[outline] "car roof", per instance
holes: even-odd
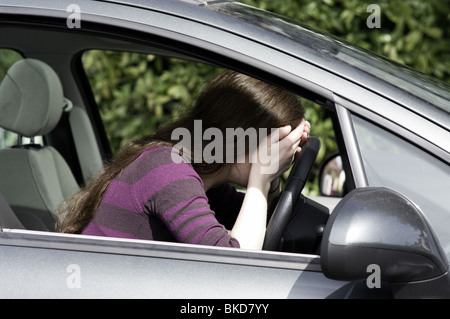
[[[320,31],[278,15],[237,2],[217,0],[114,0],[91,1],[79,0],[80,6],[87,4],[94,7],[102,8],[102,3],[124,6],[138,10],[149,10],[163,13],[189,20],[196,21],[214,28],[226,31],[265,45],[307,62],[378,94],[430,119],[448,130],[450,126],[450,86],[444,82],[383,58],[375,54]],[[0,5],[30,8],[49,8],[54,10],[66,12],[66,7],[72,1],[0,0]],[[119,9],[113,14],[117,17],[122,15],[124,20],[133,20]]]

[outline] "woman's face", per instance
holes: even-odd
[[[230,182],[234,183],[242,187],[247,187],[251,167],[251,163],[247,160],[243,163],[237,163],[231,164],[231,167],[229,176]]]

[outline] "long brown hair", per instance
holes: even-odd
[[[192,110],[185,116],[165,126],[155,134],[147,136],[130,143],[121,150],[111,162],[106,164],[102,172],[60,206],[60,217],[56,227],[58,231],[66,233],[80,233],[93,217],[109,184],[119,173],[139,156],[144,151],[157,145],[165,145],[174,146],[177,142],[172,139],[172,132],[177,128],[184,127],[193,134],[194,120],[202,120],[202,131],[211,128],[216,128],[225,134],[226,128],[241,128],[245,130],[249,128],[265,128],[270,129],[288,125],[295,127],[304,117],[304,110],[297,96],[285,90],[248,76],[231,71],[225,71],[210,82],[202,92]],[[192,151],[188,153],[193,167],[198,174],[209,174],[217,171],[225,164],[216,162],[210,163],[193,161],[196,156],[194,146]],[[206,146],[202,145],[201,150]]]

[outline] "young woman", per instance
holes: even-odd
[[[304,119],[304,111],[297,97],[287,91],[239,73],[226,71],[210,82],[200,95],[195,106],[188,115],[168,125],[154,135],[145,137],[126,146],[97,178],[62,205],[59,231],[69,233],[180,242],[185,243],[254,249],[262,249],[266,225],[268,199],[279,193],[279,177],[291,164],[303,141],[310,132],[310,124]],[[206,132],[220,132],[225,136],[233,128],[245,133],[233,138],[232,148],[223,138],[221,144],[215,143],[213,158],[219,153],[235,161],[215,160],[204,156],[207,149],[211,152],[211,137]],[[190,143],[181,146],[174,133],[181,127],[193,137]],[[251,147],[251,137],[244,135],[252,130],[257,134],[257,149]],[[229,183],[246,187],[246,193],[236,191]],[[276,163],[275,169],[267,170],[267,164],[272,161]],[[264,129],[271,135],[265,136]],[[257,152],[264,148],[266,153]]]

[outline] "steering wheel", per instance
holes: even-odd
[[[277,250],[281,240],[283,233],[287,226],[292,214],[293,209],[305,185],[308,176],[316,159],[321,146],[320,140],[316,137],[310,136],[302,147],[302,151],[298,154],[292,169],[285,184],[277,205],[276,206],[271,217],[266,230],[263,246],[263,250]]]

